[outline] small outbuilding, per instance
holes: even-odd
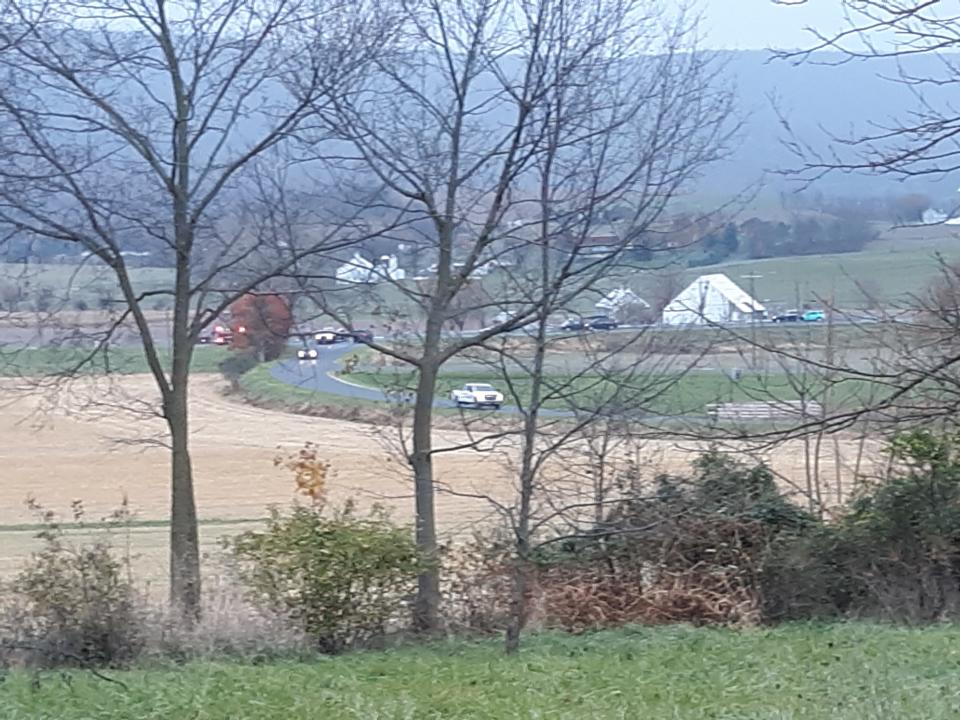
[[[627,308],[635,307],[640,308],[649,308],[649,304],[645,300],[628,288],[621,287],[613,290],[595,304],[596,309],[612,313],[616,313]]]
[[[400,267],[396,255],[385,255],[371,260],[358,253],[346,263],[336,269],[336,280],[342,284],[375,284],[385,281],[399,281],[405,279],[405,271]]]

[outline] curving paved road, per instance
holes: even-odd
[[[276,364],[271,370],[271,375],[276,379],[287,384],[326,394],[355,399],[379,402],[392,401],[396,402],[399,398],[395,394],[346,382],[334,376],[334,372],[338,369],[339,361],[343,356],[356,349],[354,344],[342,344],[329,346],[317,346],[318,358],[312,361],[288,360]],[[434,406],[438,408],[455,409],[457,405],[444,397],[435,401]],[[498,411],[503,412],[518,412],[517,408],[505,406]]]
[[[365,387],[338,379],[334,375],[341,357],[356,349],[353,344],[317,346],[318,358],[312,361],[286,360],[275,364],[270,371],[274,378],[289,385],[334,396],[376,402],[397,401],[399,398],[382,390]],[[539,415],[543,417],[573,417],[577,414],[570,410],[540,408]],[[642,418],[648,422],[660,422],[681,417],[688,420],[687,416],[646,415]],[[445,397],[435,399],[434,407],[445,409],[458,409],[457,405]],[[486,408],[481,411],[515,414],[522,412],[517,406],[505,405],[497,410]],[[412,401],[412,394],[406,399],[408,402]]]
[[[381,390],[361,386],[338,379],[333,374],[337,369],[341,357],[356,349],[354,344],[344,344],[329,346],[317,346],[318,358],[309,362],[292,359],[279,362],[271,368],[271,374],[275,379],[290,385],[322,393],[346,398],[378,402],[397,401],[399,397]],[[573,416],[572,411],[541,409],[540,414],[544,416],[558,417]],[[457,409],[457,404],[444,397],[435,400],[434,407],[445,409]],[[484,409],[485,412],[517,413],[521,411],[517,407],[505,405],[498,410]]]
[[[381,390],[368,388],[344,382],[332,376],[338,366],[340,358],[356,348],[352,343],[328,346],[315,346],[318,352],[318,359],[309,361],[303,361],[292,359],[279,362],[271,368],[271,375],[276,379],[287,384],[326,394],[356,399],[382,402],[388,399],[386,394]]]

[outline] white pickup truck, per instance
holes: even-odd
[[[468,383],[459,389],[455,389],[451,392],[450,399],[459,407],[475,407],[480,408],[485,407],[499,409],[504,401],[504,396],[491,385],[479,383]]]

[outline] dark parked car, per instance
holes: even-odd
[[[788,312],[777,315],[772,318],[772,321],[776,323],[799,322],[802,320],[802,316],[796,311],[788,311]]]
[[[586,318],[586,325],[589,329],[596,330],[613,330],[618,327],[618,323],[612,318],[608,316],[599,315]]]
[[[569,318],[560,326],[562,330],[571,331],[581,331],[587,328],[584,322],[581,318],[572,317]]]
[[[359,329],[346,332],[347,338],[351,339],[353,343],[369,343],[373,342],[374,338],[372,331]]]

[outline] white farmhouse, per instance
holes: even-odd
[[[337,268],[336,273],[336,278],[339,283],[346,284],[374,284],[388,280],[397,281],[405,279],[405,271],[399,267],[398,260],[395,255],[386,255],[370,260],[357,252],[349,261]]]
[[[739,287],[724,274],[701,275],[671,301],[663,310],[662,321],[664,325],[715,324],[735,323],[749,320],[753,317],[762,317],[765,311],[764,306]]]
[[[620,287],[611,291],[603,298],[596,303],[595,307],[599,310],[616,313],[629,307],[634,306],[642,308],[648,308],[649,304],[642,298],[628,288]]]

